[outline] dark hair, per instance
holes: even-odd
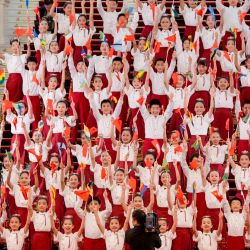
[[[50,161],[52,157],[56,157],[59,161],[59,155],[56,153],[52,153],[49,158],[49,162]]]
[[[144,226],[146,221],[146,216],[145,212],[139,209],[138,209],[134,211],[133,210],[132,216],[133,220],[136,220],[139,225]]]
[[[199,154],[197,153],[193,153],[195,154],[192,154],[190,158],[190,161],[191,163],[194,158],[199,158]]]
[[[167,14],[163,14],[160,19],[160,24],[163,18],[168,18],[170,22],[170,18]]]
[[[15,42],[17,42],[20,46],[20,42],[18,38],[14,38],[10,40],[10,45],[11,45]]]
[[[228,37],[227,42],[226,40],[226,45],[229,41],[233,41],[234,44],[236,44],[234,37],[230,37],[232,36]]]
[[[206,58],[200,58],[198,62],[198,67],[199,65],[206,66],[207,66],[207,63]]]
[[[250,100],[245,100],[243,104],[243,106],[247,104],[250,104]]]
[[[16,218],[20,221],[18,222],[21,223],[21,218],[20,214],[12,214],[10,218],[10,221],[12,218]]]
[[[125,170],[121,168],[119,168],[115,170],[115,175],[118,171],[119,172],[125,173]]]
[[[62,224],[66,221],[64,220],[69,220],[73,223],[71,224],[74,224],[74,221],[73,216],[64,216],[63,221],[62,219]]]
[[[117,18],[117,22],[120,18],[121,17],[126,17],[124,13],[120,13]]]
[[[66,99],[62,99],[58,101],[56,105],[56,106],[60,103],[64,103],[68,109],[69,105],[69,104],[67,100]]]
[[[153,159],[156,160],[156,154],[154,150],[148,150],[145,155],[145,156],[150,155],[151,155],[155,158]]]
[[[29,62],[33,62],[37,64],[37,58],[33,56],[29,56],[27,59],[27,65]]]
[[[102,106],[102,105],[108,103],[112,106],[112,102],[108,99],[105,99],[101,101],[101,108]]]
[[[88,205],[93,201],[99,202],[98,203],[100,206],[101,204],[101,200],[96,196],[92,197],[94,198],[91,197],[88,199],[87,204]]]
[[[157,99],[152,99],[149,104],[150,109],[153,105],[156,105],[160,107],[161,107],[161,102]]]
[[[39,197],[38,195],[37,201],[41,200],[45,200],[47,203],[48,205],[48,201],[47,196],[41,195]]]
[[[229,201],[230,207],[233,201],[239,201],[242,207],[242,203],[243,204],[241,199],[238,197],[234,197]]]
[[[246,57],[245,62],[250,59],[250,55],[246,55]]]
[[[53,4],[53,0],[44,0],[44,5],[48,5]]]
[[[69,1],[68,1],[64,3],[63,9],[67,7],[67,6],[73,4]]]
[[[53,74],[49,76],[47,80],[48,81],[52,78],[56,78],[58,82],[58,78],[57,75]]]
[[[157,62],[164,62],[166,61],[162,58],[157,58],[154,63],[155,66]]]
[[[112,63],[117,62],[118,62],[122,63],[122,58],[117,56],[118,57],[114,57],[112,61]]]
[[[30,175],[28,170],[22,170],[19,176],[23,176],[21,175],[26,174],[29,176]]]

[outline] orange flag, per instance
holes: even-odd
[[[28,200],[28,192],[30,188],[28,186],[26,189],[26,187],[22,185],[21,184],[20,189],[25,200]]]
[[[91,127],[89,130],[91,136],[97,132],[98,131],[96,127]]]
[[[69,45],[67,45],[64,50],[64,51],[67,56],[71,54],[73,52],[73,48]]]
[[[124,40],[125,44],[127,44],[127,42],[132,41],[130,42],[134,41],[135,37],[132,33],[131,35],[125,35]]]
[[[32,149],[28,149],[27,151],[32,154],[36,157],[38,163],[42,158],[42,155],[37,155],[35,151],[35,148],[30,148]]]
[[[64,136],[68,141],[70,138],[70,134],[71,130],[70,132],[70,127],[65,121],[64,124]]]
[[[198,164],[197,159],[193,159],[189,164],[191,169],[193,170],[197,170]]]
[[[193,46],[193,50],[194,48],[195,53],[197,53],[198,41],[200,40],[196,39],[198,40],[194,41]]]
[[[75,16],[72,14],[69,15],[70,25],[72,25],[72,24],[75,20]]]
[[[2,102],[2,106],[3,112],[5,112],[9,109],[13,108],[13,103],[11,101],[7,100],[3,100]]]
[[[159,142],[158,143],[157,139],[153,139],[155,140],[151,141],[152,145],[153,145],[157,152],[157,158],[161,157],[160,156],[161,150]]]
[[[85,157],[87,156],[88,148],[88,144],[84,144],[82,148],[82,156]]]
[[[164,39],[167,40],[169,42],[176,43],[176,34],[172,35]]]
[[[152,162],[151,161],[147,159],[146,161],[145,159],[145,165],[149,168],[153,167],[152,166]]]
[[[231,61],[231,59],[229,53],[226,51],[224,51],[224,55],[225,59],[227,59],[230,63]]]
[[[114,52],[114,48],[110,48],[109,51],[108,57],[111,58],[112,58]]]
[[[89,190],[85,191],[81,190],[78,190],[73,192],[84,201],[87,202],[90,194],[90,191]]]
[[[133,191],[134,194],[136,191],[136,179],[135,179],[132,177],[130,177],[129,180],[129,185]]]
[[[230,149],[229,150],[229,155],[232,156],[234,155],[236,148],[236,141],[235,139]]]
[[[178,73],[176,72],[175,71],[172,75],[173,86],[175,87],[177,85],[178,81]]]
[[[117,120],[116,118],[113,122],[114,127],[115,126],[119,133],[121,133],[122,129],[122,121],[121,120],[117,118]]]
[[[183,152],[183,149],[182,148],[179,144],[174,148],[174,153],[177,154],[175,153],[179,153]]]
[[[56,167],[55,163],[51,162],[50,165],[51,172],[52,176],[52,178],[55,172],[57,167]]]
[[[16,36],[19,38],[25,34],[26,32],[26,28],[23,28],[17,27],[15,31],[16,32]]]
[[[160,51],[160,49],[161,43],[156,40],[155,42],[154,49],[155,54],[159,53]]]
[[[247,14],[247,12],[241,12],[240,15],[240,22],[241,24],[244,20]]]
[[[50,115],[54,115],[53,100],[54,99],[47,99],[47,104],[48,112]]]
[[[212,192],[211,192],[220,203],[223,199],[223,196],[219,194],[217,190],[216,190]]]
[[[230,125],[229,122],[229,117],[226,121],[225,126],[225,128],[228,132],[229,130]]]
[[[101,173],[101,179],[105,179],[107,174],[106,171],[107,170],[103,167],[102,166]]]
[[[182,206],[183,205],[185,204],[184,198],[184,195],[182,191],[181,186],[179,185],[176,193],[176,197]]]
[[[204,9],[205,8],[200,8],[200,9],[196,11],[196,13],[197,15],[202,17]]]
[[[80,163],[80,168],[84,170],[85,170],[86,166],[86,164],[82,163]]]
[[[142,97],[138,99],[137,102],[140,106],[143,104],[144,100],[144,98]]]
[[[90,35],[85,45],[87,50],[87,51],[91,50],[91,37]]]

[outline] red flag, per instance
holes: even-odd
[[[178,73],[176,72],[175,71],[172,75],[173,86],[175,87],[177,85],[178,81]]]
[[[178,144],[174,149],[174,154],[183,152],[183,148]]]
[[[54,99],[47,99],[47,104],[48,112],[50,115],[54,115],[53,100]]]
[[[51,172],[52,176],[52,178],[56,170],[57,166],[56,167],[55,163],[51,162],[50,165]]]
[[[114,127],[115,126],[119,133],[121,133],[122,129],[122,121],[121,120],[117,118],[117,120],[116,118],[113,122]]]
[[[96,127],[91,127],[89,131],[91,136],[94,134],[98,131]]]
[[[159,53],[160,51],[160,49],[161,43],[156,40],[155,42],[154,49],[155,54]]]
[[[129,185],[133,191],[134,194],[136,191],[136,179],[135,179],[132,177],[130,177],[129,180]]]
[[[85,191],[81,190],[78,190],[73,192],[84,201],[87,202],[90,194],[90,191],[89,190]]]
[[[15,117],[12,122],[16,130],[17,121],[17,117]]]
[[[82,148],[82,156],[85,157],[87,156],[88,148],[88,144],[84,144]]]
[[[146,159],[145,161],[145,165],[149,168],[153,167],[152,166],[152,162],[150,160]]]
[[[73,48],[69,45],[67,45],[64,50],[64,51],[67,56],[71,54],[73,52]]]
[[[112,58],[114,52],[114,48],[110,48],[109,51],[108,57],[111,58]]]
[[[211,192],[220,203],[223,199],[223,195],[220,195],[216,189],[215,191]]]
[[[143,104],[144,100],[144,98],[142,97],[138,99],[137,102],[140,106]]]
[[[13,108],[13,103],[11,101],[7,100],[3,100],[2,102],[2,106],[3,112],[5,112],[9,109]]]
[[[35,151],[35,148],[30,148],[32,149],[28,149],[27,151],[32,154],[34,155],[37,160],[38,163],[42,158],[42,155],[37,155]]]
[[[193,46],[193,50],[194,48],[195,53],[197,53],[198,41],[200,40],[196,39],[198,40],[194,41]]]
[[[80,163],[80,168],[84,170],[85,170],[86,166],[86,164],[84,163]]]
[[[225,59],[229,61],[230,63],[231,61],[231,59],[229,53],[226,51],[224,51],[224,55]]]
[[[58,7],[58,0],[54,0],[54,3],[53,3],[55,7]]]
[[[73,92],[71,87],[70,86],[68,97],[68,99],[71,103],[73,99],[72,100],[73,96]]]
[[[228,132],[229,130],[230,125],[229,122],[229,117],[226,121],[225,126],[225,128]]]
[[[3,203],[6,197],[6,184],[5,183],[2,187],[1,185],[1,203]]]
[[[247,12],[241,12],[240,15],[240,22],[241,24],[244,20],[247,14]]]
[[[217,40],[215,40],[213,44],[211,49],[217,49],[219,46]]]
[[[64,123],[64,136],[68,141],[70,138],[70,126],[68,126],[68,125],[65,121]]]
[[[31,27],[28,27],[25,34],[26,34],[27,37],[31,37],[32,35],[32,31]]]
[[[124,40],[125,44],[127,44],[127,42],[132,41],[130,42],[134,41],[135,37],[132,33],[131,35],[125,35]]]
[[[28,186],[27,188],[22,185],[21,184],[20,189],[25,200],[28,200],[28,192],[30,188]]]
[[[107,170],[103,167],[102,166],[101,173],[101,179],[105,179],[107,174],[106,171]]]
[[[169,42],[176,43],[176,34],[172,35],[164,39],[167,40]]]
[[[181,186],[179,185],[176,193],[176,197],[181,205],[184,205],[185,203],[184,199],[184,195],[182,191]]]
[[[87,51],[91,50],[91,37],[90,35],[85,45],[87,50]]]
[[[72,24],[75,20],[75,16],[72,14],[69,15],[70,25],[72,25]]]
[[[197,15],[202,17],[204,9],[205,8],[200,8],[200,9],[196,11],[196,13]]]
[[[193,170],[197,170],[198,164],[197,160],[195,157],[189,164],[191,169]]]
[[[26,28],[23,28],[17,27],[15,31],[16,32],[16,36],[19,38],[25,34],[26,32]]]
[[[39,6],[38,6],[34,8],[34,13],[38,16],[40,16],[39,8],[40,10]]]
[[[40,85],[40,83],[38,79],[37,78],[36,73],[34,73],[32,78],[32,82],[34,82],[38,85]]]
[[[161,149],[160,146],[159,141],[158,143],[157,139],[153,139],[155,140],[151,141],[152,145],[154,146],[157,152],[157,158],[161,157],[160,156]]]
[[[232,144],[230,149],[229,150],[229,155],[232,156],[234,155],[236,148],[236,140],[234,140],[233,144]]]

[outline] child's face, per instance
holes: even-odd
[[[131,133],[128,131],[123,131],[121,137],[122,142],[126,144],[128,144],[131,140]]]
[[[69,184],[70,188],[75,189],[77,188],[79,184],[79,180],[77,176],[75,175],[71,175],[69,179]]]
[[[230,52],[234,51],[235,47],[235,42],[232,40],[228,40],[230,41],[227,41],[226,45],[226,49]]]
[[[188,0],[188,4],[190,8],[194,9],[196,6],[195,2],[191,0]]]
[[[111,12],[115,11],[117,8],[117,2],[113,0],[109,0],[108,2],[108,6]]]
[[[244,114],[244,115],[248,115],[248,114],[250,111],[250,104],[246,103],[245,105],[244,103],[242,110]]]
[[[101,89],[103,85],[102,79],[99,77],[94,77],[94,78],[93,84],[94,90],[98,91],[101,90]]]
[[[112,108],[110,104],[111,103],[103,103],[101,107],[101,109],[104,115],[105,114],[110,114],[112,110]]]
[[[48,30],[48,23],[44,20],[43,19],[40,23],[39,28],[39,32],[42,33],[46,33]]]
[[[160,25],[162,29],[166,30],[170,29],[171,23],[169,18],[167,17],[165,17],[161,19]]]
[[[211,29],[215,27],[215,23],[214,19],[210,14],[207,18],[206,23],[209,29]]]
[[[234,212],[239,212],[242,208],[241,202],[238,200],[233,200],[231,203],[231,210]]]
[[[227,79],[223,78],[221,78],[218,83],[218,86],[220,90],[225,90],[229,87],[229,83],[228,83]]]
[[[150,108],[150,113],[154,116],[158,116],[159,115],[161,111],[161,107],[158,105],[152,105]]]
[[[35,62],[31,62],[31,61],[27,63],[27,66],[30,71],[35,71],[37,66],[37,63]]]
[[[141,80],[136,77],[134,77],[132,83],[133,87],[136,89],[140,89],[142,84]]]
[[[3,165],[5,169],[9,169],[11,165],[12,167],[13,164],[13,160],[8,159],[8,157],[4,157],[3,161]]]
[[[36,143],[42,142],[42,136],[40,132],[38,131],[34,131],[32,137],[33,141]]]
[[[180,136],[178,132],[173,132],[172,134],[171,132],[170,140],[171,144],[178,144],[180,141]]]
[[[126,17],[122,16],[120,16],[118,20],[118,23],[121,28],[125,28],[127,25],[127,21]]]
[[[9,225],[12,231],[18,231],[20,226],[21,226],[21,224],[19,218],[15,217],[12,217],[10,220]]]
[[[78,62],[76,67],[78,72],[82,73],[83,72],[85,71],[86,67],[85,63],[83,62]]]
[[[123,68],[123,64],[119,61],[114,61],[112,64],[113,68],[115,72],[120,72],[122,69]]]
[[[85,144],[88,143],[88,141],[85,135],[83,134],[82,133],[81,140],[83,146]]]
[[[71,16],[72,10],[72,6],[73,5],[69,4],[63,9],[65,13],[65,15],[69,16],[70,14]]]
[[[197,102],[195,105],[194,110],[197,116],[198,115],[202,115],[204,113],[205,109],[204,104],[200,102]]]
[[[19,183],[24,186],[28,186],[30,181],[29,174],[27,173],[22,173],[19,178]]]
[[[205,218],[202,219],[201,228],[204,230],[202,231],[209,232],[210,232],[212,228],[212,222],[210,218],[205,217]]]
[[[100,208],[100,204],[96,201],[94,200],[90,202],[88,206],[89,210],[92,212],[97,210],[98,212]]]
[[[210,173],[208,179],[211,183],[212,184],[218,184],[220,179],[219,174],[217,171],[213,171],[211,172]]]
[[[165,65],[163,61],[157,61],[155,65],[155,68],[158,73],[163,73],[165,68]]]
[[[148,0],[148,3],[151,4],[155,4],[156,1],[154,0]]]
[[[138,44],[138,48],[140,51],[144,51],[145,45],[146,45],[146,41],[143,39],[141,40],[139,40]]]
[[[66,234],[70,234],[72,231],[74,227],[74,226],[71,219],[64,219],[64,221],[62,227],[64,231]]]
[[[183,43],[183,49],[186,50],[190,50],[190,41],[189,40],[185,40]]]
[[[166,172],[162,174],[161,177],[161,181],[163,184],[164,185],[169,184],[171,182],[171,178],[169,174],[169,173]]]
[[[207,70],[207,66],[205,66],[201,64],[199,64],[197,68],[198,69],[198,73],[202,75],[205,74]]]
[[[58,170],[59,164],[59,159],[58,158],[54,156],[55,157],[51,157],[50,162],[51,165],[52,163],[56,165],[55,166],[57,167]]]
[[[84,16],[80,16],[77,21],[78,26],[81,28],[85,27],[86,25],[87,20],[86,19]]]
[[[16,41],[14,42],[12,42],[11,46],[11,50],[13,54],[17,54],[19,52],[20,48],[20,46],[18,42]]]
[[[237,6],[238,0],[228,0],[230,6]]]
[[[49,90],[55,90],[58,84],[58,81],[56,77],[50,77],[49,80],[48,84]]]
[[[52,43],[51,41],[49,48],[52,53],[57,53],[59,51],[59,47],[58,43],[53,41]]]
[[[64,116],[66,114],[67,108],[65,103],[60,102],[60,103],[57,104],[57,111],[59,116]]]
[[[102,55],[107,55],[109,51],[109,45],[107,43],[103,42],[102,41],[100,48],[100,52],[101,50]]]
[[[118,219],[111,219],[110,224],[110,230],[113,232],[118,232],[118,231],[120,228],[120,224]]]
[[[184,83],[184,78],[180,75],[178,75],[178,82],[177,80],[176,88],[182,88],[182,87]]]
[[[110,159],[110,154],[109,156],[108,152],[104,151],[103,153],[102,151],[101,157],[101,161],[103,164],[107,164]]]
[[[155,161],[155,159],[153,155],[151,154],[146,154],[144,158],[144,162],[149,162],[153,165]]]
[[[37,211],[40,212],[46,212],[47,208],[48,208],[48,204],[46,200],[44,199],[39,199],[37,202]]]
[[[212,135],[210,137],[211,140],[213,145],[218,145],[220,141],[221,138],[220,137],[219,133],[216,132],[212,133]]]
[[[248,58],[245,63],[246,66],[249,70],[250,68],[250,58]]]
[[[248,168],[250,163],[249,157],[246,155],[241,155],[240,157],[240,161],[239,162],[241,166],[241,167],[246,168]]]
[[[135,209],[141,209],[143,206],[144,205],[143,202],[142,198],[138,196],[136,196],[133,201],[133,202]]]
[[[117,171],[115,174],[115,179],[116,183],[123,183],[123,182],[125,178],[125,176],[123,172],[121,171]]]
[[[159,227],[160,233],[164,233],[167,232],[168,226],[166,221],[164,220],[158,220]]]

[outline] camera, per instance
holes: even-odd
[[[149,213],[146,215],[145,230],[147,232],[157,232],[159,231],[158,218],[156,214],[152,212],[153,213]]]

